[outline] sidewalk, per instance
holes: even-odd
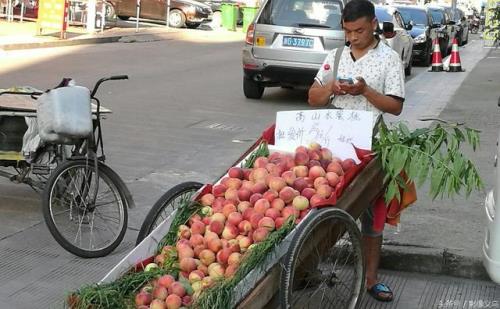
[[[197,30],[189,29],[185,29],[167,28],[166,26],[158,25],[153,26],[141,24],[138,30],[130,25],[124,26],[119,24],[117,27],[107,28],[102,32],[97,32],[93,34],[86,33],[84,27],[69,26],[67,32],[67,39],[60,39],[58,32],[36,36],[36,23],[27,21],[21,23],[17,21],[13,22],[8,22],[0,19],[0,49],[5,51],[12,50],[55,47],[89,44],[121,42],[133,42],[165,40],[173,38],[177,35],[184,37],[189,35],[190,33],[204,31],[209,39],[224,40],[243,40],[245,35],[240,28],[235,31],[229,31],[222,29],[214,30],[207,24],[201,25]]]
[[[498,86],[500,82],[500,50],[483,49],[481,41],[476,41],[461,50],[462,64],[470,73],[423,73],[407,84],[408,97],[417,99],[405,103],[405,108],[416,112],[414,118],[405,117],[405,112],[398,118],[407,120],[412,128],[429,124],[417,121],[421,117],[436,117],[455,122],[464,122],[470,127],[481,130],[481,147],[475,152],[466,148],[465,153],[476,165],[483,180],[485,188],[484,192],[473,192],[469,198],[461,197],[432,201],[428,196],[428,183],[418,190],[418,201],[402,214],[399,230],[386,225],[383,253],[381,267],[387,269],[439,274],[478,279],[489,279],[482,264],[482,246],[485,234],[486,219],[483,206],[486,194],[494,184],[495,171],[493,167],[499,124],[498,117],[500,109],[497,105],[500,92]],[[432,110],[427,105],[431,101],[442,107]]]

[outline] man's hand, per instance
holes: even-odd
[[[354,96],[361,95],[364,93],[367,88],[367,85],[365,81],[362,77],[357,77],[357,82],[353,84],[343,83],[339,83],[339,86],[342,92],[345,92],[342,94],[349,94]]]

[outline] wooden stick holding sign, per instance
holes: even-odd
[[[276,117],[275,144],[277,148],[289,151],[293,151],[297,147],[301,145],[308,145],[313,142],[319,143],[323,147],[330,149],[334,155],[343,160],[348,158],[352,158],[358,162],[353,146],[364,149],[371,150],[373,121],[373,113],[368,111],[331,109],[323,110],[308,110],[286,111],[278,112]]]
[[[141,4],[141,0],[137,0],[136,3],[136,31],[137,33],[139,28],[140,8]]]

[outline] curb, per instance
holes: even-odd
[[[122,38],[121,34],[120,36],[113,36],[98,38],[71,39],[58,41],[38,42],[17,43],[11,44],[6,44],[0,45],[0,49],[3,49],[4,51],[43,48],[58,47],[79,45],[90,44],[109,43],[113,43],[118,41]]]
[[[380,266],[381,269],[429,274],[433,274],[450,276],[470,279],[491,281],[483,265],[482,258],[465,256],[453,251],[447,249],[427,248],[399,245],[388,245],[384,244],[382,248]]]

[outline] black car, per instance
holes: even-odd
[[[434,26],[437,30],[438,36],[443,37],[447,39],[447,43],[445,46],[441,46],[441,52],[443,57],[447,55],[450,49],[451,51],[452,41],[455,36],[457,32],[456,25],[455,27],[455,22],[451,19],[449,15],[443,7],[435,6],[427,6],[427,9],[431,16],[433,28]]]

